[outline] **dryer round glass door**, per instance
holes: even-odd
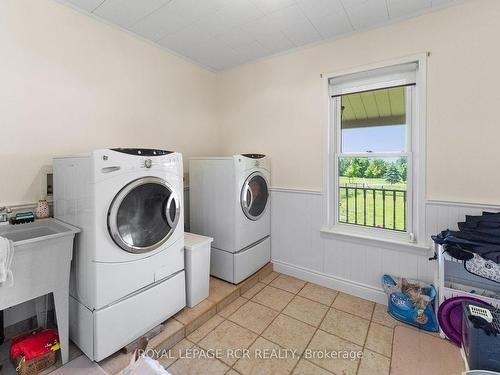
[[[257,220],[265,213],[267,206],[269,197],[268,184],[262,173],[258,172],[254,172],[248,177],[243,185],[241,193],[241,205],[245,216],[251,220]]]
[[[124,250],[133,253],[146,253],[156,249],[168,240],[177,226],[180,215],[180,203],[176,194],[166,181],[155,177],[145,177],[134,181],[125,186],[117,195],[110,206],[108,213],[108,230],[115,243]]]

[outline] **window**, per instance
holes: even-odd
[[[413,242],[420,222],[423,211],[420,207],[424,186],[416,181],[422,176],[422,163],[415,155],[420,155],[423,132],[420,128],[418,112],[418,62],[412,62],[329,78],[330,115],[328,179],[329,207],[329,227],[335,231],[345,231]]]

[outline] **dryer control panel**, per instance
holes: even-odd
[[[269,160],[266,155],[260,154],[242,154],[234,156],[235,161],[237,170],[247,170],[251,169],[260,168],[265,169],[269,171],[270,169]]]
[[[173,153],[173,151],[172,151],[153,149],[131,148],[112,148],[111,150],[131,155],[144,156],[158,156],[167,155]]]
[[[148,149],[143,153],[144,149],[103,149],[99,150],[93,150],[93,157],[94,180],[95,182],[121,174],[135,172],[148,173],[148,174],[157,172],[168,173],[180,173],[182,176],[182,155],[176,152],[165,151],[161,150],[152,150]]]
[[[265,155],[261,154],[242,154],[242,156],[253,159],[261,159],[265,157]]]

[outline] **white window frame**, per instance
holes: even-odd
[[[324,183],[326,215],[326,222],[321,231],[344,236],[371,239],[420,247],[425,247],[425,153],[426,99],[426,67],[427,53],[374,64],[340,72],[324,74],[328,104],[327,127],[326,135],[327,143],[325,159]],[[361,74],[376,69],[391,69],[391,67],[408,63],[417,63],[416,80],[416,85],[407,89],[407,109],[411,108],[411,113],[407,113],[407,145],[405,153],[340,153],[341,147],[341,132],[340,119],[336,118],[340,113],[339,108],[335,108],[335,102],[338,107],[340,100],[331,98],[330,85],[330,79],[352,74]],[[338,190],[339,192],[338,161],[340,156],[365,157],[390,157],[407,156],[408,169],[407,184],[407,231],[405,232],[339,222]],[[351,92],[358,91],[372,90],[381,87],[379,83],[348,88]],[[392,85],[397,85],[397,81],[391,82]]]

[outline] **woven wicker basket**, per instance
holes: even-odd
[[[15,367],[17,372],[21,375],[37,375],[42,371],[56,363],[56,355],[57,351],[52,351],[41,356],[30,360],[25,360],[24,357],[18,357],[14,362]]]

